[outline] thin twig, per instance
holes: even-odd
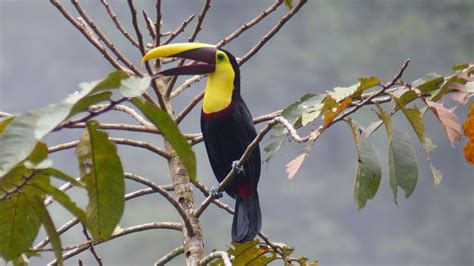
[[[227,44],[236,38],[240,36],[242,33],[258,23],[264,18],[276,10],[284,1],[280,0],[276,0],[271,6],[264,10],[258,15],[254,18],[243,24],[236,30],[219,42],[215,45],[219,48]]]
[[[188,24],[195,18],[195,14],[194,14],[190,16],[185,20],[184,20],[176,30],[171,33],[170,34],[168,38],[163,42],[163,46],[164,45],[168,44],[177,37],[180,33],[184,32],[185,29]]]
[[[149,180],[132,173],[125,173],[125,177],[128,179],[141,183],[151,188],[162,195],[164,197],[173,205],[180,215],[183,221],[188,233],[191,236],[193,236],[195,232],[190,220],[188,216],[184,210],[180,205],[178,201],[177,201],[165,190],[160,187]]]
[[[175,120],[176,123],[178,124],[186,117],[188,113],[192,111],[195,106],[203,99],[204,95],[204,90],[203,90],[188,103],[178,115]]]
[[[179,246],[158,260],[154,265],[157,266],[162,266],[164,265],[173,259],[177,256],[183,253],[184,253],[184,246]]]
[[[167,159],[171,158],[170,154],[169,154],[165,151],[147,142],[128,139],[122,138],[109,138],[109,140],[117,144],[125,145],[142,148],[150,151],[163,157]],[[67,143],[61,144],[51,147],[48,148],[48,152],[51,153],[73,148],[77,146],[79,142],[78,140]]]
[[[85,21],[92,29],[95,32],[99,39],[99,41],[102,41],[112,52],[118,59],[118,60],[122,62],[134,73],[141,78],[143,75],[126,57],[122,54],[108,38],[91,18],[87,14],[84,9],[80,6],[79,0],[72,0],[73,5]]]
[[[120,124],[99,123],[98,126],[99,129],[112,130],[117,130],[133,132],[140,132],[156,134],[160,134],[160,131],[155,128],[151,128],[144,126],[137,125],[121,124]],[[82,122],[81,123],[77,123],[67,126],[67,128],[84,128],[86,127],[86,123]]]
[[[142,56],[145,55],[146,51],[144,44],[144,40],[138,24],[137,17],[137,13],[134,5],[133,0],[127,0],[129,8],[131,13],[132,19],[132,23],[136,33],[139,45],[140,53],[141,51]],[[166,105],[163,99],[163,95],[158,87],[156,80],[152,82],[152,87],[158,99],[159,104],[161,108],[161,109],[166,110]],[[145,63],[145,67],[149,75],[151,76],[155,75],[154,74],[148,61],[146,62]]]
[[[188,39],[188,42],[194,42],[197,36],[197,35],[202,28],[201,27],[208,10],[211,6],[211,0],[205,0],[203,7],[200,14],[199,14],[197,23],[191,35]],[[177,80],[177,76],[173,76],[167,87],[165,95],[166,98],[170,98],[169,97]],[[178,67],[184,65],[185,59],[181,59],[178,64]]]
[[[82,224],[83,229],[82,231],[86,238],[89,243],[89,249],[93,255],[98,264],[98,265],[102,266],[103,264],[102,258],[98,256],[98,255],[94,247],[94,245],[91,238],[88,233],[86,227],[83,225]]]
[[[64,7],[59,0],[49,0],[62,14],[69,22],[79,30],[90,43],[94,46],[115,69],[120,70],[127,71],[118,61],[114,59],[112,55],[108,52],[106,48],[102,46],[98,39],[89,31],[86,24],[81,22],[70,14]]]
[[[289,21],[289,19],[299,11],[303,5],[307,3],[307,0],[300,0],[286,15],[282,17],[270,31],[262,37],[260,41],[246,54],[239,60],[239,65],[243,65],[246,61],[256,54],[278,31],[285,25],[285,23]]]
[[[205,2],[201,11],[200,15],[198,16],[198,20],[196,25],[191,35],[188,39],[188,42],[192,42],[196,40],[197,35],[202,28],[202,24],[207,13],[207,12],[211,6],[211,0],[205,0]]]
[[[221,251],[214,251],[199,261],[199,265],[202,266],[206,265],[214,259],[220,257],[222,260],[224,266],[232,266],[232,264],[230,261],[229,255],[227,252]]]
[[[181,231],[182,226],[180,223],[164,222],[157,222],[153,223],[149,223],[125,228],[114,234],[106,241],[100,241],[93,243],[94,247],[100,244],[111,240],[117,238],[130,234],[149,230],[164,229],[168,229],[172,230]],[[64,261],[88,249],[90,241],[82,244],[77,248],[63,255]],[[48,264],[56,265],[56,260],[54,260]],[[35,251],[35,249],[32,250]]]
[[[139,48],[139,45],[137,41],[133,39],[133,38],[125,29],[115,13],[112,9],[108,2],[105,0],[101,0],[101,2],[105,8],[106,8],[107,12],[113,21],[117,28],[126,38],[132,45],[138,48]]]
[[[75,120],[67,120],[62,123],[57,127],[53,131],[57,131],[63,128],[68,127],[73,124],[84,122],[94,117],[107,112],[112,109],[117,105],[127,100],[128,99],[124,97],[117,100],[113,100],[109,99],[109,104],[103,108],[99,110],[88,110],[88,114],[84,116]]]
[[[112,107],[113,110],[120,111],[126,113],[132,118],[139,122],[141,125],[151,129],[156,129],[154,125],[153,124],[149,122],[135,110],[132,108],[125,105],[116,105]],[[98,105],[94,105],[89,108],[91,111],[96,112],[102,111],[103,109],[108,107],[108,105],[100,104]]]
[[[144,195],[152,194],[157,192],[151,188],[147,188],[132,192],[125,195],[125,200],[127,201],[134,198]],[[73,219],[69,221],[57,230],[60,235],[67,231],[80,222],[77,218],[73,218]],[[49,236],[45,238],[32,249],[35,251],[39,251],[50,242]],[[167,185],[159,186],[163,189],[167,191],[173,191],[174,189],[173,185],[171,184],[172,185]],[[73,248],[77,248],[77,246]]]
[[[156,29],[154,24],[145,11],[143,9],[142,13],[148,30],[151,38],[154,40],[156,39]],[[154,45],[153,47],[155,47]]]

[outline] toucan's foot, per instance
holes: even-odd
[[[216,199],[222,198],[223,197],[223,193],[222,192],[218,192],[217,188],[218,187],[215,186],[211,187],[210,192],[212,196]]]
[[[244,169],[243,166],[239,166],[238,163],[238,161],[233,161],[232,164],[232,169],[237,173],[235,174],[239,174],[244,173]]]

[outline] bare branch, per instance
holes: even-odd
[[[245,55],[239,60],[239,65],[243,65],[246,61],[256,54],[270,39],[279,31],[290,18],[298,12],[303,5],[307,3],[307,0],[300,0],[297,5],[295,5],[293,9],[292,9],[284,16],[276,24],[268,33],[264,35],[260,41]]]
[[[142,77],[143,75],[124,55],[120,52],[102,31],[93,20],[89,17],[85,11],[81,6],[79,2],[79,0],[72,0],[72,2],[74,6],[78,12],[89,26],[90,26],[97,35],[99,39],[99,41],[102,41],[112,52],[116,57],[117,55],[118,60],[124,63],[131,71],[137,75],[137,76]]]
[[[175,121],[178,125],[190,111],[191,112],[194,107],[203,99],[204,95],[204,91],[202,91],[190,101],[187,106],[185,106],[181,112],[178,115],[175,120]]]
[[[205,77],[207,76],[205,75],[196,75],[186,80],[183,84],[173,91],[171,92],[170,97],[172,99],[179,95],[182,92],[193,85],[194,83],[198,82]]]
[[[84,122],[94,117],[107,112],[108,111],[112,109],[117,105],[127,100],[125,97],[117,100],[113,100],[109,99],[110,104],[109,104],[105,107],[99,110],[88,110],[88,114],[84,116],[81,118],[74,120],[67,120],[62,123],[53,130],[53,131],[57,131],[63,128],[68,127],[73,124],[77,123]]]
[[[214,259],[217,258],[221,258],[223,262],[223,265],[228,266],[232,266],[232,264],[230,261],[229,255],[227,252],[221,251],[214,251],[207,256],[200,260],[199,265],[202,266],[206,265]]]
[[[130,35],[125,29],[115,13],[112,9],[108,2],[105,0],[101,0],[101,2],[105,8],[106,8],[107,12],[113,21],[117,28],[126,38],[132,45],[138,48],[139,48],[139,45],[137,41],[133,39]]]
[[[284,1],[280,0],[276,0],[273,5],[266,9],[261,12],[261,13],[251,20],[243,24],[235,31],[216,44],[217,47],[221,47],[227,44],[236,38],[240,36],[240,34],[247,30],[258,23],[264,18],[276,10]]]
[[[197,35],[202,28],[201,27],[208,10],[211,6],[211,0],[205,0],[205,2],[201,12],[199,16],[198,15],[198,20],[196,25],[191,35],[188,39],[189,42],[194,42],[197,36]]]
[[[143,9],[142,13],[148,30],[151,38],[154,40],[156,39],[156,29],[154,24],[145,11]]]
[[[184,253],[184,246],[179,246],[158,260],[154,265],[157,266],[163,266],[170,261],[180,254]]]
[[[160,131],[155,128],[151,128],[144,126],[135,125],[121,124],[120,124],[99,123],[98,126],[99,129],[112,130],[117,130],[135,132],[140,132],[156,134],[160,134]],[[69,125],[67,128],[85,128],[86,124],[83,122]]]
[[[102,46],[98,39],[89,31],[85,23],[81,23],[78,19],[74,18],[64,7],[59,0],[49,0],[62,14],[70,23],[78,29],[91,44],[95,47],[114,68],[118,70],[127,71],[118,61],[114,59],[112,55],[108,52],[106,48]]]
[[[142,148],[148,150],[165,158],[165,159],[169,159],[170,155],[165,151],[147,142],[128,139],[122,138],[110,138],[108,139],[117,144],[132,146]],[[51,147],[48,148],[48,153],[52,153],[76,147],[79,142],[78,140],[67,143],[61,144]]]
[[[127,113],[131,117],[140,123],[141,125],[151,129],[156,129],[154,125],[153,124],[149,122],[135,110],[132,108],[125,105],[116,105],[111,109]],[[99,105],[95,105],[90,107],[90,111],[96,112],[101,111],[109,105],[105,105],[101,104]]]
[[[153,189],[154,190],[159,193],[169,201],[178,212],[183,220],[185,226],[189,235],[194,235],[194,229],[188,216],[181,206],[180,206],[179,202],[174,199],[168,192],[155,184],[149,180],[132,173],[125,173],[125,177],[128,179],[141,183]]]
[[[95,246],[100,244],[111,240],[117,238],[130,234],[149,230],[164,229],[168,229],[172,230],[181,231],[182,226],[180,223],[164,222],[157,222],[153,223],[149,223],[125,228],[118,232],[113,234],[109,240],[105,241],[99,241],[91,244]],[[85,242],[87,243],[82,244],[77,248],[65,254],[64,255],[64,261],[88,249],[91,242]],[[54,260],[48,264],[56,265],[56,260]],[[32,250],[36,252],[36,248]]]
[[[172,32],[169,36],[163,43],[163,45],[169,44],[169,43],[177,37],[180,33],[184,32],[185,29],[188,24],[195,18],[195,14],[193,14],[181,23],[181,24],[176,30]]]
[[[98,256],[98,255],[94,247],[94,245],[91,238],[90,237],[85,226],[83,225],[82,224],[83,229],[82,231],[86,238],[89,243],[89,249],[93,255],[93,256],[97,262],[99,266],[102,266],[103,264],[102,258]]]

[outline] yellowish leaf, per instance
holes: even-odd
[[[307,155],[307,153],[303,153],[294,159],[286,165],[286,171],[288,175],[288,179],[293,179],[293,178],[300,168]]]
[[[345,99],[335,107],[325,113],[323,120],[323,127],[325,127],[325,128],[330,125],[330,124],[334,119],[338,115],[348,106],[352,103],[352,99],[351,98],[347,98]]]

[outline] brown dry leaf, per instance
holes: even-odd
[[[460,142],[462,134],[461,133],[461,126],[459,121],[454,112],[446,108],[441,104],[427,100],[426,102],[428,106],[431,110],[436,116],[440,122],[446,134],[448,139],[451,143],[451,145],[454,145],[454,142]]]
[[[338,115],[348,106],[352,103],[352,99],[351,98],[347,98],[345,99],[335,107],[333,109],[326,112],[323,119],[323,127],[327,127],[337,115]]]
[[[288,175],[288,179],[290,180],[293,179],[293,178],[300,168],[307,155],[307,153],[303,153],[294,159],[286,165],[286,171]]]

